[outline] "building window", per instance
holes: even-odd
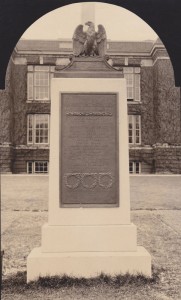
[[[138,115],[128,115],[128,134],[129,144],[140,144],[141,142],[141,117]]]
[[[141,173],[141,163],[137,161],[130,161],[129,164],[129,173],[132,174],[137,174]]]
[[[124,67],[123,70],[125,80],[126,78],[127,88],[127,100],[130,101],[140,101],[140,68],[138,67]]]
[[[30,161],[28,162],[27,163],[27,172],[28,174],[39,173],[37,174],[42,173],[48,173],[48,161]]]
[[[50,83],[54,73],[54,67],[46,66],[41,66],[43,65],[39,66],[28,66],[27,83],[27,88],[28,100],[50,100]]]
[[[49,144],[49,115],[47,114],[31,114],[26,117],[28,117],[27,124],[27,143],[30,144]]]

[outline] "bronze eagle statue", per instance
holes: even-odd
[[[99,56],[103,57],[105,55],[107,47],[107,40],[105,28],[104,29],[103,25],[98,25],[98,29],[97,33],[95,30],[95,26],[93,22],[88,21],[84,24],[89,26],[88,27],[87,31],[83,31],[83,25],[81,24],[77,26],[74,32],[73,37],[73,54],[76,56]]]

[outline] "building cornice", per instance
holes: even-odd
[[[164,45],[160,44],[161,45],[155,44],[151,50],[149,54],[151,56],[153,56],[156,51],[159,50],[165,50],[166,52],[166,49]]]
[[[140,65],[142,66],[151,67],[149,66],[154,66],[156,62],[160,59],[170,59],[166,50],[166,49],[163,44],[157,42],[152,46],[151,51],[139,52],[122,52],[117,50],[113,50],[107,49],[107,55],[111,58],[127,58],[128,60],[132,58],[141,60]],[[71,40],[69,39],[60,39],[62,40],[57,40],[57,43],[59,43],[59,49],[56,50],[58,51],[40,50],[19,50],[16,44],[14,51],[15,56],[12,60],[14,64],[21,64],[26,65],[28,60],[28,57],[31,56],[37,55],[38,56],[44,56],[48,57],[55,56],[53,57],[57,59],[69,57],[73,53],[72,49],[68,48],[67,49],[63,48],[61,50],[61,42],[71,42]],[[110,41],[109,39],[108,44],[111,43],[116,44],[114,43],[119,43],[119,41]],[[155,55],[158,55],[158,57],[154,58]],[[158,51],[162,51],[160,52],[157,54]],[[54,64],[58,64],[60,63],[56,63]]]

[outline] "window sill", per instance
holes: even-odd
[[[142,148],[142,145],[140,144],[128,144],[129,148]]]
[[[52,101],[50,100],[27,100],[26,103],[49,103]]]
[[[137,176],[141,175],[141,173],[129,173],[130,176]]]
[[[127,103],[130,104],[142,104],[142,102],[141,101],[127,100]]]
[[[42,148],[40,149],[49,148],[49,144],[37,144],[31,145],[33,144],[29,145],[28,143],[27,147],[29,148],[38,149]]]
[[[49,149],[50,145],[49,147],[49,144],[38,144],[36,145],[29,144],[25,145],[19,145],[15,146],[15,149]]]
[[[24,173],[24,174],[32,176],[38,176],[36,177],[41,176],[49,176],[49,173]]]

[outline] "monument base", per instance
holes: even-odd
[[[34,248],[29,255],[27,261],[27,282],[33,281],[38,279],[38,277],[53,276],[58,275],[60,276],[65,274],[69,276],[76,277],[82,277],[89,278],[98,276],[101,272],[108,275],[125,274],[128,272],[135,275],[139,273],[151,278],[151,256],[144,247],[137,247],[137,251],[127,252],[81,252],[59,253],[43,253],[41,248]]]

